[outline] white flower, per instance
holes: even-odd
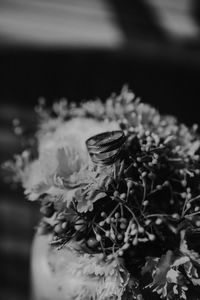
[[[86,139],[94,135],[105,131],[109,131],[119,129],[117,122],[100,122],[93,119],[85,118],[75,118],[61,124],[53,131],[46,132],[42,131],[38,134],[38,159],[35,160],[26,167],[23,173],[22,179],[23,185],[25,189],[25,193],[29,195],[29,200],[36,200],[41,194],[46,193],[55,194],[55,189],[60,188],[64,189],[66,182],[72,182],[75,186],[76,182],[76,178],[80,178],[80,172],[82,171],[88,166],[89,158],[85,143]]]
[[[129,281],[130,277],[129,272],[125,268],[117,259],[112,261],[106,262],[102,261],[101,255],[93,255],[85,254],[79,256],[77,255],[75,259],[69,263],[68,267],[68,271],[71,275],[76,276],[82,278],[82,285],[80,285],[80,290],[78,290],[76,284],[77,299],[96,299],[100,300],[109,299],[116,299],[121,300],[124,292]],[[88,285],[88,278],[90,283]],[[80,297],[83,296],[83,298]]]

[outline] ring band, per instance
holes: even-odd
[[[126,139],[124,134],[123,131],[110,131],[99,134],[98,134],[86,140],[86,144],[89,154],[91,158],[94,163],[104,165],[108,165],[114,163],[120,156],[123,144],[124,144]]]

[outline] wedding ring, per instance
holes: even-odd
[[[112,164],[120,157],[121,151],[126,139],[124,134],[123,131],[110,131],[99,134],[98,134],[86,140],[86,145],[90,156],[93,162],[97,164],[106,165]]]

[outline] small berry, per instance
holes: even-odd
[[[125,200],[127,196],[126,193],[122,193],[120,196],[121,201],[122,200]]]
[[[143,206],[147,206],[149,203],[148,199],[147,201],[146,199],[143,203]]]
[[[120,196],[118,195],[120,195],[118,191],[114,191],[113,196],[116,198]]]
[[[137,237],[135,237],[132,242],[132,243],[135,247],[138,243],[138,241]]]
[[[65,230],[67,227],[67,222],[63,222],[62,224],[62,228]]]
[[[95,238],[89,238],[87,241],[87,245],[92,248],[97,246],[98,242]]]
[[[110,235],[110,231],[106,231],[105,234],[106,237],[109,237]]]
[[[189,209],[191,208],[191,204],[189,203],[187,203],[186,208]]]
[[[104,211],[102,212],[101,213],[101,217],[106,217],[106,213]]]
[[[154,241],[155,239],[155,235],[153,234],[148,234],[148,237],[150,241]]]
[[[188,197],[187,196],[187,195],[184,191],[182,194],[181,192],[181,197],[184,198]]]
[[[144,228],[140,226],[138,228],[138,232],[141,233],[143,233],[144,232]]]
[[[106,221],[107,224],[110,224],[111,222],[111,218],[109,217],[107,217],[105,221]]]
[[[120,225],[120,229],[123,229],[121,230],[126,229],[127,225],[125,223],[121,223]]]
[[[145,219],[145,225],[147,226],[152,222],[151,219],[147,219],[146,221]]]
[[[136,300],[144,300],[143,296],[141,295],[143,294],[138,294]]]
[[[59,223],[55,225],[54,230],[57,234],[61,234],[63,231],[62,225],[63,224]]]
[[[179,219],[180,215],[179,217],[179,214],[175,213],[173,215],[172,213],[172,218],[177,219]]]
[[[128,244],[130,243],[125,243],[122,248],[124,249],[122,250],[124,250],[128,249],[130,245]]]
[[[157,185],[156,188],[157,190],[161,190],[162,188],[162,186],[161,185]]]
[[[127,185],[128,190],[129,190],[134,186],[134,182],[130,180],[128,180]]]
[[[120,216],[119,212],[116,212],[115,214],[115,218],[118,219]]]
[[[142,172],[141,176],[144,178],[145,176],[146,178],[147,173],[148,172]]]
[[[199,227],[200,227],[200,220],[196,221],[196,226]]]
[[[162,223],[162,219],[161,218],[157,218],[155,222],[156,225],[160,225]]]
[[[187,186],[187,181],[186,180],[182,180],[181,183],[182,186],[185,187]]]
[[[130,234],[132,235],[130,236],[133,236],[137,234],[138,232],[138,230],[136,229],[132,229]]]
[[[98,233],[96,236],[96,239],[98,242],[101,241],[102,238],[101,237]]]
[[[122,234],[118,234],[117,237],[118,240],[122,240],[123,239],[123,235]]]
[[[153,180],[154,178],[155,180],[155,176],[156,177],[154,173],[150,172],[148,175],[149,178]]]

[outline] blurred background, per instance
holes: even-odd
[[[19,141],[12,132],[12,119],[18,117],[29,130],[33,130],[36,125],[36,118],[32,110],[40,96],[45,97],[49,104],[62,97],[75,101],[100,97],[105,100],[113,91],[119,92],[123,84],[127,83],[133,91],[145,101],[157,107],[162,113],[177,115],[179,119],[189,125],[193,123],[200,123],[198,105],[200,97],[200,2],[195,0],[61,0],[0,0],[0,163],[9,158],[20,149]],[[3,173],[1,170],[0,179],[0,262],[1,267],[0,278],[0,300],[24,300],[29,298],[29,258],[31,241],[38,218],[38,210],[37,206],[25,200],[21,189],[12,189],[3,182]]]

